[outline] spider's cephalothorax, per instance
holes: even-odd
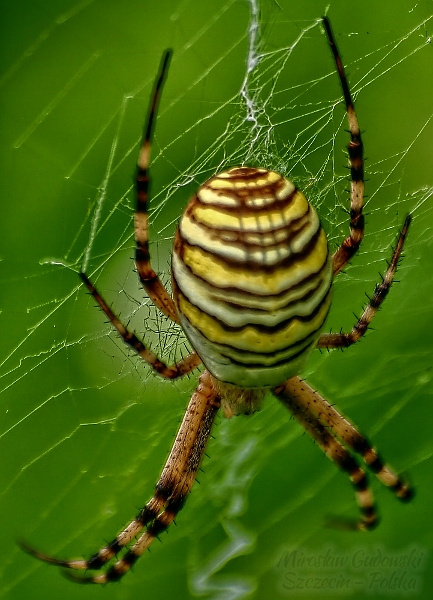
[[[325,235],[316,212],[303,195],[290,181],[275,172],[257,168],[237,167],[216,175],[204,184],[190,201],[180,221],[175,240],[172,261],[174,297],[182,327],[206,367],[216,379],[245,388],[260,388],[274,386],[299,373],[316,344],[329,309],[331,297],[332,265]]]
[[[345,528],[370,529],[378,523],[373,498],[365,473],[356,460],[357,454],[382,483],[402,501],[410,499],[412,490],[382,460],[366,438],[358,432],[354,425],[298,376],[313,348],[343,348],[355,343],[363,336],[388,292],[393,280],[411,219],[407,216],[384,277],[350,333],[320,334],[330,303],[332,277],[338,274],[357,251],[363,236],[363,145],[356,115],[343,67],[328,20],[324,17],[323,22],[342,88],[349,124],[350,140],[348,148],[351,182],[349,235],[331,257],[317,214],[301,192],[288,180],[273,171],[242,166],[218,174],[202,185],[189,203],[181,219],[175,240],[172,263],[174,302],[151,267],[148,242],[148,205],[149,165],[152,130],[171,51],[165,52],[157,79],[139,157],[136,180],[137,200],[135,217],[136,265],[140,281],[152,301],[171,320],[181,324],[195,351],[174,365],[166,365],[131,332],[120,321],[85,274],[80,274],[82,281],[124,341],[162,377],[173,379],[189,373],[203,362],[206,367],[193,394],[152,498],[129,524],[108,544],[87,560],[59,560],[22,544],[26,551],[47,563],[68,569],[99,570],[95,575],[76,576],[66,569],[69,578],[80,583],[103,583],[119,580],[139,558],[157,536],[171,524],[192,488],[216,414],[221,405],[226,416],[255,411],[268,390],[281,401],[329,458],[348,475],[353,485],[360,513],[359,518],[344,522]]]

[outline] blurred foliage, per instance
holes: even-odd
[[[260,50],[265,56],[244,87],[258,110],[260,129],[252,129],[241,95],[251,34],[251,5],[245,0],[205,1],[69,0],[18,1],[1,5],[1,185],[0,315],[2,331],[0,385],[0,509],[3,541],[0,560],[0,596],[9,599],[90,598],[102,593],[105,599],[160,598],[317,598],[326,593],[357,598],[403,595],[402,584],[391,592],[390,568],[360,565],[349,569],[350,588],[301,591],[291,589],[293,577],[341,577],[341,570],[323,570],[314,565],[290,568],[291,550],[311,559],[325,552],[353,561],[355,554],[401,556],[413,551],[421,563],[406,570],[416,581],[415,598],[428,598],[433,582],[429,552],[433,548],[430,500],[432,490],[432,319],[433,127],[433,8],[430,1],[367,2],[268,0],[260,2]],[[161,321],[138,288],[132,261],[133,172],[143,118],[162,49],[172,46],[174,55],[162,102],[153,151],[152,248],[158,270],[168,273],[170,243],[176,220],[194,189],[220,168],[246,160],[285,171],[315,200],[333,247],[347,232],[347,186],[344,150],[348,140],[341,95],[321,27],[315,23],[327,10],[350,77],[366,148],[368,205],[365,244],[349,269],[337,279],[329,329],[350,329],[365,297],[372,292],[406,212],[414,210],[414,219],[398,280],[366,339],[350,351],[315,354],[304,376],[361,427],[396,469],[406,472],[418,491],[412,504],[402,505],[373,481],[382,521],[376,531],[364,535],[325,528],[328,515],[356,515],[356,504],[349,484],[272,398],[255,416],[217,422],[199,480],[177,523],[120,584],[104,588],[73,586],[52,569],[21,553],[14,541],[22,537],[42,550],[63,557],[89,555],[114,536],[149,498],[197,377],[176,384],[160,381],[124,349],[80,286],[77,277],[91,231],[98,199],[104,199],[88,269],[116,311],[169,360],[184,350],[179,332]]]

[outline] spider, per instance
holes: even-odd
[[[298,376],[313,348],[345,348],[355,343],[363,336],[390,289],[411,221],[410,214],[406,218],[384,277],[350,333],[320,333],[330,307],[332,279],[342,270],[358,250],[364,234],[363,201],[364,189],[362,141],[354,106],[343,66],[328,19],[324,16],[323,24],[341,84],[348,118],[350,138],[348,148],[351,184],[350,203],[350,233],[332,256],[315,210],[291,182],[274,171],[246,166],[235,167],[214,176],[201,186],[189,202],[180,220],[175,238],[172,260],[173,300],[151,266],[148,241],[148,195],[151,140],[159,102],[171,55],[170,49],[164,53],[155,84],[138,160],[136,177],[135,258],[139,280],[152,301],[169,319],[180,324],[195,351],[172,367],[165,364],[123,325],[85,274],[80,274],[82,281],[126,344],[163,378],[174,379],[187,374],[203,363],[205,368],[193,394],[152,498],[129,524],[108,544],[87,560],[62,560],[43,554],[22,542],[23,549],[42,561],[68,569],[64,571],[68,578],[81,583],[104,583],[120,580],[160,533],[167,529],[183,506],[194,482],[219,407],[227,417],[258,410],[268,390],[282,402],[332,461],[347,474],[353,485],[360,514],[357,520],[335,523],[351,529],[369,530],[378,523],[372,494],[364,471],[353,456],[358,454],[376,477],[402,501],[410,500],[412,493],[410,487],[384,463],[370,443],[353,424]],[[98,570],[95,574],[78,576],[70,570]]]

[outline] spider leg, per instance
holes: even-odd
[[[382,303],[385,299],[391,287],[397,268],[411,221],[411,215],[407,215],[405,222],[398,238],[397,243],[387,270],[380,284],[376,285],[374,293],[358,321],[355,325],[350,333],[336,333],[322,334],[318,340],[317,347],[322,348],[340,348],[347,347],[357,342],[366,332],[370,323],[378,311]]]
[[[144,130],[142,144],[137,164],[136,181],[136,209],[134,218],[136,247],[135,258],[138,275],[142,285],[153,302],[165,315],[175,322],[179,321],[174,302],[151,266],[149,248],[148,225],[148,211],[147,207],[148,201],[150,177],[149,172],[150,153],[154,123],[156,119],[159,102],[164,82],[172,53],[171,50],[166,50],[162,58],[161,65],[155,83],[154,91],[152,96],[147,120]]]
[[[298,377],[293,377],[284,383],[279,393],[291,398],[295,396],[302,405],[307,413],[320,421],[323,425],[331,430],[344,444],[361,457],[369,469],[373,472],[383,485],[387,487],[402,501],[411,500],[413,493],[411,489],[389,466],[384,464],[382,460],[367,438],[362,435],[351,422],[309,385]]]
[[[87,560],[62,560],[48,556],[30,547],[26,543],[21,543],[22,548],[33,556],[47,563],[70,569],[99,569],[114,558],[116,554],[130,544],[145,526],[146,529],[134,544],[129,547],[125,554],[106,571],[90,576],[83,577],[64,572],[68,578],[80,583],[106,583],[119,580],[133,565],[157,536],[167,529],[183,506],[192,487],[203,456],[215,416],[220,406],[220,398],[212,382],[212,378],[208,371],[204,371],[200,378],[199,384],[190,401],[169,456],[156,486],[155,494],[132,522],[111,542]]]
[[[361,243],[364,233],[364,218],[362,213],[364,194],[363,149],[363,144],[354,105],[341,58],[328,19],[324,17],[323,22],[340,80],[346,107],[350,135],[351,139],[348,146],[349,161],[351,174],[350,234],[333,255],[333,269],[334,275],[338,274],[356,253]]]
[[[93,285],[84,273],[80,273],[81,278],[91,294],[97,302],[125,343],[131,348],[148,364],[161,376],[168,379],[174,379],[182,376],[190,372],[202,363],[198,355],[194,352],[177,363],[172,366],[168,366],[157,357],[153,352],[146,348],[136,335],[127,329],[113,312]]]
[[[377,524],[378,519],[374,504],[374,499],[365,473],[341,442],[336,439],[314,413],[310,409],[307,393],[305,395],[304,384],[298,377],[293,377],[272,391],[277,397],[289,410],[302,426],[311,436],[329,459],[336,463],[339,468],[348,474],[355,491],[355,495],[361,514],[360,519],[349,523],[344,523],[345,528],[365,530],[374,528]],[[339,519],[331,524],[341,526],[343,520]]]

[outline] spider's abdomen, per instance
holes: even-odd
[[[214,176],[202,186],[190,201],[180,221],[175,240],[172,263],[174,296],[180,320],[187,336],[208,370],[219,380],[247,388],[274,386],[299,373],[316,343],[330,306],[332,269],[326,237],[315,210],[289,180],[272,171],[238,166]]]

